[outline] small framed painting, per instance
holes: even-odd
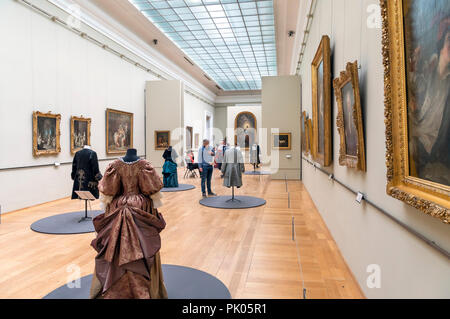
[[[334,88],[338,107],[337,126],[340,136],[340,146],[339,165],[345,166],[363,171],[366,171],[363,123],[359,89],[358,68],[358,64],[356,60],[354,63],[348,63],[345,71],[341,73],[340,77],[334,80]]]
[[[272,147],[273,149],[282,150],[291,150],[291,133],[273,133],[272,136]]]
[[[61,114],[42,113],[38,111],[33,112],[33,155],[37,157],[37,156],[48,155],[53,155],[57,154],[61,152],[60,139],[60,128]]]
[[[72,116],[71,119],[71,128],[70,143],[71,147],[70,147],[72,155],[83,148],[86,145],[90,145],[91,123],[91,119],[89,118],[78,117]]]
[[[170,147],[170,131],[155,131],[155,150],[165,150],[169,145]]]
[[[107,154],[125,154],[128,148],[133,148],[133,113],[131,113],[110,109],[106,109],[106,150]]]

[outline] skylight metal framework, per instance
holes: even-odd
[[[277,71],[275,32],[273,5],[273,0],[145,0],[128,0],[146,17],[165,34],[191,59],[211,78],[224,90],[261,90],[261,77],[276,75]]]

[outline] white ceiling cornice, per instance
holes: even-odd
[[[73,12],[73,5],[78,5],[81,9],[80,16],[76,17],[83,23],[111,40],[158,69],[173,79],[177,79],[185,83],[186,89],[199,95],[212,102],[216,101],[216,94],[200,83],[190,75],[165,57],[156,50],[140,39],[103,12],[94,5],[85,0],[46,0],[67,13]]]

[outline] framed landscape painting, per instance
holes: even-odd
[[[387,194],[408,204],[431,216],[438,218],[449,225],[450,195],[450,60],[450,2],[446,0],[381,0],[383,19],[383,58],[385,70],[385,107],[386,141]]]
[[[340,137],[340,144],[339,165],[345,166],[363,171],[366,171],[363,123],[359,89],[358,68],[358,64],[356,60],[354,63],[348,63],[345,71],[341,73],[340,77],[334,80],[334,86],[338,109],[338,113],[336,122]]]
[[[60,128],[61,114],[43,113],[37,111],[33,113],[33,155],[37,157],[37,156],[48,155],[53,155],[57,154],[61,152],[60,139]]]
[[[331,99],[331,71],[330,48],[330,40],[328,36],[324,35],[320,43],[312,63],[312,81],[313,123],[313,129],[314,133],[312,153],[315,160],[323,166],[329,166],[332,162],[332,138],[331,115],[332,108]]]
[[[131,113],[110,109],[106,109],[106,153],[109,155],[121,154],[125,154],[128,148],[133,148],[133,113]]]
[[[72,155],[83,148],[86,145],[91,145],[90,141],[91,127],[91,119],[89,118],[78,117],[72,116],[71,119],[71,124],[70,147]]]

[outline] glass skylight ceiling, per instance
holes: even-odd
[[[189,58],[204,70],[206,74],[216,82],[223,90],[256,90],[261,89],[261,76],[276,75],[277,71],[274,17],[272,0],[166,0],[128,0],[142,13],[184,51]]]

